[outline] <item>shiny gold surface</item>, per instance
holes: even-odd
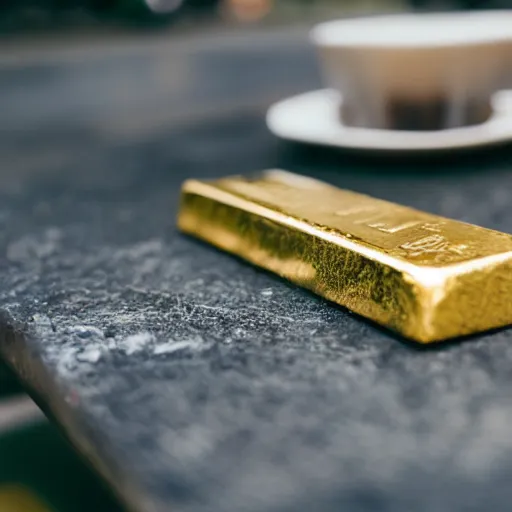
[[[427,343],[512,324],[512,236],[502,233],[444,218],[334,187],[319,181],[278,170],[269,170],[254,178],[230,177],[211,182],[187,181],[182,187],[182,199],[178,222],[180,229],[284,277],[360,314],[419,342]]]

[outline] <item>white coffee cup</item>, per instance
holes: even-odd
[[[501,89],[512,88],[512,10],[498,11],[460,12],[437,14],[401,14],[331,21],[316,26],[311,33],[311,37],[318,50],[322,68],[328,86],[340,91],[343,99],[341,113],[344,123],[354,126],[370,128],[416,130],[434,130],[464,126],[483,122],[491,115],[491,100],[494,93]]]

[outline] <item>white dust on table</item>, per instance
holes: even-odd
[[[94,347],[88,347],[83,351],[79,353],[76,357],[78,361],[83,362],[94,364],[98,362],[102,356],[102,352],[100,348]]]
[[[54,328],[53,324],[51,320],[47,315],[37,313],[33,315],[31,319],[34,324],[40,333],[50,333],[54,332]]]
[[[205,342],[199,335],[195,337],[188,340],[177,341],[169,340],[168,342],[160,344],[154,347],[153,353],[156,355],[163,354],[169,354],[187,350],[193,352],[200,352],[210,348],[211,345]]]
[[[158,339],[154,334],[147,331],[142,331],[125,336],[105,337],[104,332],[96,327],[82,324],[67,327],[58,334],[65,337],[61,340],[48,346],[48,354],[52,360],[57,360],[58,372],[67,375],[72,374],[77,376],[82,372],[87,372],[91,370],[91,366],[98,364],[103,358],[116,354],[124,356],[129,360],[135,354],[144,353],[154,357],[175,354],[185,351],[189,354],[198,354],[210,348],[211,344],[206,342],[203,338],[197,335],[186,339],[177,340],[173,339]],[[39,327],[45,329],[48,334],[51,329],[51,321],[47,318],[38,318]]]
[[[144,349],[150,344],[154,342],[154,337],[151,333],[147,332],[143,332],[134,334],[122,339],[118,343],[116,347],[124,351],[127,355],[131,355],[135,353],[139,352]]]
[[[48,257],[55,253],[58,249],[63,235],[59,229],[51,227],[40,233],[26,235],[21,238],[11,242],[7,248],[6,255],[8,260],[12,262],[35,262]]]
[[[64,334],[72,334],[77,336],[82,339],[97,338],[104,339],[104,332],[100,329],[94,326],[88,325],[75,325],[65,328],[63,331]]]

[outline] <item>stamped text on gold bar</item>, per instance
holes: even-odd
[[[334,187],[322,182],[279,170],[270,170],[251,178],[236,176],[209,182],[190,180],[184,183],[178,222],[180,229],[284,277],[360,314],[419,342],[427,343],[499,327],[512,323],[512,236],[507,234],[444,218]]]

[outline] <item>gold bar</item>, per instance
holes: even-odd
[[[190,180],[184,183],[178,222],[180,229],[309,289],[330,300],[421,343],[428,343],[512,324],[512,236],[507,234],[448,219],[334,187],[322,182],[280,170],[268,170],[253,178],[235,176],[208,182]]]

